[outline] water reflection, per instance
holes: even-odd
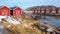
[[[55,17],[50,16],[52,17],[46,16],[42,16],[37,20],[40,20],[44,22],[50,23],[57,27],[60,27],[60,18],[53,16]]]

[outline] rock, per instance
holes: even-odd
[[[10,23],[16,24],[20,24],[20,22],[15,19],[11,18],[12,17],[7,17],[6,20],[7,21]]]
[[[51,32],[59,33],[58,29],[55,29],[57,28],[48,23],[40,22],[38,22],[34,25],[38,26],[36,27],[39,28],[39,29],[44,31]]]
[[[4,29],[0,29],[0,34],[11,34],[9,32]]]
[[[12,25],[8,25],[7,28],[10,28],[11,26]]]
[[[47,29],[48,32],[52,32],[53,30],[50,28]]]
[[[7,18],[7,16],[0,16],[0,22],[1,22],[3,18]]]
[[[0,22],[5,21],[9,23],[12,23],[16,25],[16,24],[20,24],[21,23],[17,20],[9,16],[0,16]]]
[[[4,29],[5,28],[1,25],[0,24],[0,29]]]

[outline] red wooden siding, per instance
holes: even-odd
[[[32,10],[34,14],[35,13],[41,13],[41,10],[34,9],[36,10]]]
[[[44,7],[41,7],[41,14],[45,13],[45,11],[46,7],[42,6]]]
[[[41,13],[44,13],[45,11],[46,10],[41,10]]]
[[[46,9],[46,13],[49,13],[52,12],[48,9]]]
[[[35,10],[33,10],[33,13],[35,13]]]
[[[37,10],[37,13],[40,13],[40,10]]]
[[[22,13],[20,8],[18,7],[14,9],[13,12],[13,16],[18,17],[20,17]]]
[[[52,9],[51,13],[56,13],[56,7],[52,7]]]
[[[38,13],[39,12],[35,9],[34,13]]]
[[[51,14],[52,13],[56,13],[56,10],[52,10]]]
[[[0,16],[10,16],[10,9],[8,7],[4,6],[0,8]]]

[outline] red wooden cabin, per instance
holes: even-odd
[[[37,9],[35,9],[34,13],[38,13]]]
[[[37,9],[37,13],[41,13],[41,8],[39,6]]]
[[[59,13],[60,15],[60,6],[57,11],[57,13]]]
[[[33,11],[33,13],[40,13],[41,12],[40,8],[35,8],[31,11]]]
[[[50,7],[46,7],[46,14],[51,13],[51,8]]]
[[[36,8],[32,8],[33,13],[37,13],[37,12]]]
[[[52,11],[51,9],[52,13],[51,11],[52,14],[57,12],[56,9],[56,7],[52,7]]]
[[[41,14],[46,13],[45,9],[47,8],[44,6],[42,6],[41,9]]]
[[[10,9],[8,7],[4,6],[3,5],[0,9],[0,16],[10,16]]]
[[[37,13],[40,13],[41,12],[39,8],[39,11],[37,8]]]
[[[34,8],[30,10],[34,13],[32,14],[35,14],[37,10]]]
[[[13,10],[13,16],[18,17],[20,17],[22,15],[22,11],[21,8],[17,7],[14,9]]]

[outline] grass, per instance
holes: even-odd
[[[25,17],[19,17],[21,18],[17,18],[21,23],[22,24],[15,25],[4,21],[0,23],[3,27],[4,26],[5,29],[9,32],[11,33],[9,34],[45,34],[45,32],[40,32],[42,31],[37,28],[33,26],[32,25],[36,23],[36,21],[31,19],[23,18]],[[11,27],[7,28],[8,25],[11,25]]]

